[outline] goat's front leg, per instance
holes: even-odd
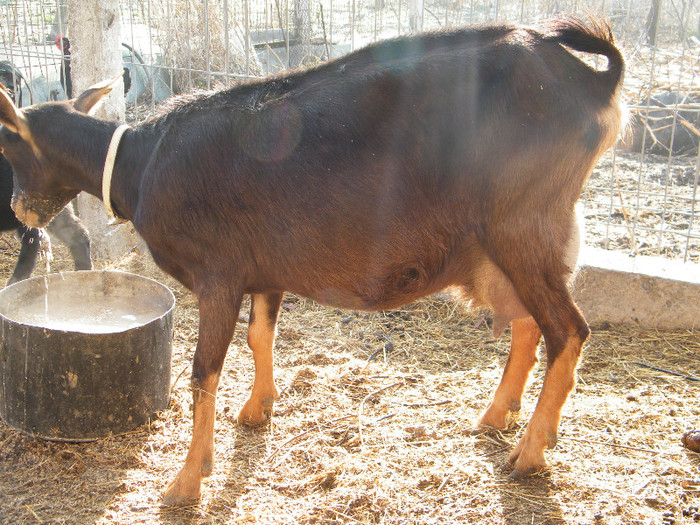
[[[195,502],[200,498],[202,477],[209,475],[213,467],[215,409],[216,393],[226,352],[232,338],[241,302],[241,295],[217,289],[206,293],[198,294],[200,315],[199,338],[193,364],[192,383],[194,407],[192,439],[184,465],[166,490],[163,501],[164,505],[180,505]]]
[[[17,262],[12,275],[8,281],[7,285],[26,279],[30,277],[35,267],[43,236],[48,243],[48,237],[42,234],[41,230],[27,227],[22,225],[17,228],[17,233],[21,242],[21,247]]]
[[[489,406],[479,418],[477,422],[477,428],[493,428],[502,430],[507,428],[507,421],[509,413],[519,411],[522,396],[531,370],[537,362],[536,352],[541,337],[541,333],[537,324],[532,317],[513,320],[511,332],[511,348],[501,381]]]
[[[255,376],[251,396],[241,410],[238,416],[238,423],[253,426],[263,424],[270,419],[274,402],[279,395],[273,379],[273,348],[276,331],[276,325],[283,294],[279,293],[251,295],[251,305],[248,334],[248,344],[253,353],[255,365]]]

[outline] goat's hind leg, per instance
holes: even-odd
[[[76,270],[90,270],[93,268],[91,258],[89,234],[86,229],[75,215],[70,203],[47,225],[47,230],[50,234],[58,239],[70,249],[74,262],[74,266]]]
[[[199,338],[193,364],[192,384],[194,407],[192,440],[183,466],[166,490],[163,501],[164,505],[180,505],[195,502],[200,498],[202,477],[209,475],[213,467],[215,409],[216,394],[226,352],[232,338],[240,306],[242,295],[229,290],[225,290],[223,285],[214,283],[214,288],[203,293],[198,293],[200,317],[199,330]]]
[[[527,380],[532,369],[537,362],[536,352],[541,337],[541,333],[537,324],[532,317],[512,320],[510,353],[499,385],[490,404],[477,421],[477,429],[492,428],[503,430],[507,428],[509,414],[520,410],[520,404]]]
[[[566,287],[565,279],[563,277],[559,286],[546,286],[553,281],[543,278],[538,289],[531,289],[528,295],[523,294],[524,301],[536,320],[544,336],[547,356],[547,367],[543,384],[536,408],[521,438],[509,457],[509,464],[514,466],[513,477],[520,477],[540,470],[546,466],[543,450],[555,447],[562,407],[574,385],[575,370],[583,345],[589,334],[588,325],[573,301]]]
[[[558,321],[558,326],[543,326],[547,357],[547,368],[543,384],[536,408],[522,436],[509,457],[508,463],[514,466],[513,477],[518,478],[532,473],[545,467],[544,448],[554,448],[557,441],[558,428],[562,408],[575,383],[575,371],[581,352],[582,346],[589,334],[589,329],[584,319],[572,301],[564,308],[565,312]]]
[[[251,395],[241,410],[238,416],[239,424],[254,426],[263,424],[270,419],[274,402],[278,395],[273,376],[273,348],[278,314],[282,299],[283,293],[272,293],[268,294],[251,294],[251,305],[248,334],[248,344],[253,353],[255,365],[255,377]]]
[[[555,446],[562,407],[574,385],[575,370],[583,345],[589,334],[588,325],[573,301],[566,285],[576,262],[578,235],[576,220],[572,215],[568,238],[563,242],[557,242],[555,233],[537,228],[527,231],[518,231],[518,222],[502,226],[500,244],[491,247],[491,256],[511,281],[526,310],[531,313],[544,337],[547,359],[547,366],[543,384],[536,408],[522,436],[509,457],[509,463],[514,466],[513,476],[518,477],[532,473],[546,467],[544,450]],[[517,240],[529,239],[529,245],[537,249],[517,249]],[[554,226],[566,223],[548,216],[546,224]]]

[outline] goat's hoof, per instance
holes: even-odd
[[[521,481],[527,478],[535,473],[537,471],[533,468],[529,468],[524,470],[516,469],[518,468],[513,468],[513,469],[508,476],[509,479],[515,481]],[[510,469],[513,465],[507,464]]]
[[[487,426],[483,426],[476,424],[478,425],[473,426],[465,431],[466,435],[476,436],[490,433],[493,429]]]
[[[498,420],[492,420],[488,419],[480,418],[472,428],[473,433],[477,434],[486,432],[490,433],[498,431],[507,431],[509,427],[506,418],[502,418]]]
[[[520,410],[520,403],[517,401],[511,401],[507,407],[502,404],[496,405],[492,404],[481,414],[476,423],[476,427],[484,427],[490,429],[502,431],[508,430],[512,425]]]
[[[508,426],[508,418],[509,412],[507,412],[495,415],[486,412],[480,416],[476,423],[475,429],[492,430],[507,430]]]
[[[275,397],[267,397],[259,401],[251,399],[248,400],[239,413],[237,419],[237,423],[242,426],[255,427],[262,426],[268,423],[272,416],[274,401]]]
[[[508,477],[516,482],[532,476],[544,474],[549,471],[549,469],[543,455],[526,462],[524,455],[520,454],[517,458],[517,461],[513,459],[513,453],[506,464],[514,469],[513,470]]]
[[[512,472],[508,476],[510,480],[517,481],[522,481],[528,478],[538,476],[546,476],[550,471],[548,467],[546,465],[539,467],[530,467],[523,469],[514,468]]]
[[[166,507],[177,507],[197,505],[200,501],[200,496],[195,496],[176,494],[171,493],[167,490],[162,501],[162,505]]]
[[[499,433],[508,431],[508,427],[503,427],[501,428],[477,422],[477,423],[467,430],[466,433],[468,435],[477,436],[485,434],[497,436]]]
[[[166,489],[161,503],[165,506],[182,506],[193,505],[199,503],[201,495],[201,477],[196,475],[191,475],[182,469]]]
[[[507,474],[512,473],[513,469],[513,464],[508,461],[507,461],[501,465],[498,469],[499,472],[504,475]]]

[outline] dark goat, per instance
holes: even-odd
[[[6,284],[10,284],[29,278],[35,266],[41,243],[49,243],[45,235],[40,229],[28,227],[19,221],[10,206],[13,192],[13,174],[11,165],[4,156],[0,154],[0,232],[15,230],[21,242],[21,247],[17,262],[12,275]],[[76,270],[88,270],[93,268],[90,256],[90,241],[87,231],[74,214],[69,204],[47,226],[48,232],[68,246],[71,252]]]
[[[0,61],[0,84],[4,85],[13,101],[21,107],[22,105],[22,91],[20,85],[23,80],[26,85],[26,79],[19,70],[10,61]]]
[[[378,43],[318,67],[213,93],[178,99],[165,114],[126,131],[118,149],[110,193],[102,191],[102,172],[117,124],[83,115],[110,90],[109,83],[92,87],[71,103],[55,101],[19,111],[6,96],[0,99],[0,146],[13,164],[20,186],[13,202],[19,217],[32,226],[42,226],[81,190],[100,197],[140,232],[157,264],[198,296],[200,315],[199,338],[193,364],[194,430],[186,462],[164,495],[168,505],[199,498],[201,479],[213,469],[215,398],[224,359],[245,293],[252,297],[248,336],[257,369],[251,395],[239,414],[240,422],[261,423],[269,416],[276,394],[272,366],[275,325],[284,290],[331,305],[355,309],[390,309],[451,285],[475,303],[492,305],[498,330],[513,321],[511,354],[494,399],[477,423],[503,429],[509,411],[516,410],[542,334],[546,342],[547,370],[538,404],[509,460],[517,477],[545,467],[544,449],[555,444],[561,409],[574,383],[574,370],[589,329],[566,287],[578,253],[578,230],[573,207],[598,157],[616,141],[621,124],[619,94],[624,64],[607,25],[563,19],[535,28],[502,25],[419,35]],[[607,71],[592,70],[564,47],[608,57]]]
[[[7,283],[8,285],[28,278],[33,272],[42,241],[47,244],[51,242],[42,230],[28,227],[19,221],[10,206],[13,193],[13,173],[11,163],[0,153],[0,232],[15,230],[21,241],[21,250],[13,274]],[[87,231],[82,225],[74,214],[71,206],[66,206],[47,227],[50,233],[69,247],[74,260],[75,270],[88,270],[93,268],[90,256],[90,241]],[[15,101],[21,100],[20,81],[24,79],[20,71],[9,62],[0,62],[0,87],[4,86],[7,91],[8,97]]]

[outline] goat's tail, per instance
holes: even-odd
[[[611,96],[616,93],[624,78],[625,65],[624,58],[615,44],[611,28],[606,21],[590,18],[586,21],[573,17],[561,17],[545,24],[547,39],[556,41],[576,51],[602,55],[608,58],[608,68],[600,73],[609,90]]]

